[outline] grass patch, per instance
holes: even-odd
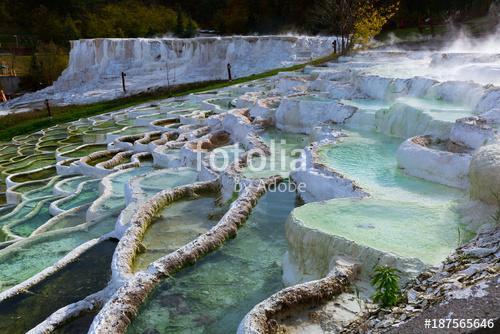
[[[154,91],[107,101],[86,105],[76,105],[61,107],[51,107],[52,117],[48,117],[47,110],[35,110],[28,112],[13,114],[0,117],[0,141],[8,141],[13,137],[18,135],[31,133],[57,124],[64,123],[100,114],[118,110],[154,100],[162,99],[224,88],[233,85],[269,77],[284,71],[291,71],[303,69],[307,65],[318,65],[328,61],[335,60],[338,55],[331,55],[326,57],[320,58],[305,64],[301,64],[289,67],[276,69],[262,73],[236,79],[232,81],[213,81],[185,84],[176,86],[169,89],[164,88]]]

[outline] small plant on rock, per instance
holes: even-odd
[[[497,208],[495,212],[491,217],[496,226],[499,226],[500,224],[500,193],[497,193],[492,191],[492,195],[496,200],[497,204]]]
[[[400,270],[386,266],[380,266],[380,265],[375,268],[375,274],[372,280],[372,284],[375,288],[375,293],[373,297],[374,302],[379,303],[383,307],[391,307],[395,305],[400,301],[401,295],[399,284],[399,276]]]

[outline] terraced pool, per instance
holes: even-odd
[[[498,124],[495,117],[496,86],[483,87],[472,82],[441,81],[431,78],[387,76],[383,61],[400,61],[402,56],[382,53],[359,55],[320,67],[308,66],[303,73],[292,72],[242,85],[140,105],[15,137],[12,142],[0,144],[0,332],[24,333],[41,323],[56,310],[70,304],[72,309],[81,307],[80,300],[105,288],[101,301],[74,314],[68,313],[50,329],[60,333],[79,333],[98,328],[103,332],[156,333],[234,333],[244,316],[257,304],[288,285],[325,277],[338,257],[360,263],[362,285],[369,285],[371,269],[379,263],[398,267],[405,282],[430,265],[438,265],[450,252],[474,236],[476,226],[468,225],[459,207],[470,203],[467,188],[452,188],[407,175],[408,171],[398,168],[396,153],[409,139],[415,150],[428,150],[445,165],[458,156],[468,162],[477,149],[460,142],[460,125],[488,144],[498,143]],[[321,190],[322,201],[312,201],[292,187],[301,181]],[[308,154],[312,156],[302,178],[289,177]],[[264,148],[268,156],[249,151],[257,147]],[[284,103],[299,103],[300,107],[279,107]],[[234,168],[219,168],[236,161],[241,163]],[[246,164],[240,159],[249,153],[254,153]],[[479,118],[460,122],[456,120],[474,115]],[[151,286],[152,292],[144,297],[140,293]],[[276,177],[282,184],[266,185]],[[197,143],[205,144],[202,150],[194,149]],[[137,316],[125,311],[139,309]],[[150,139],[141,135],[156,132]]]

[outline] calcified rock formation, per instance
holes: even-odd
[[[0,301],[7,300],[20,293],[28,290],[32,287],[45,279],[51,275],[58,271],[66,265],[74,261],[86,251],[90,248],[97,244],[101,240],[94,239],[78,247],[68,254],[63,258],[52,266],[47,268],[38,274],[11,289],[4,291],[0,294]]]
[[[231,63],[233,79],[299,63],[304,63],[316,58],[329,55],[332,51],[331,43],[335,38],[323,37],[295,36],[234,36],[232,37],[213,37],[186,39],[165,38],[151,39],[97,39],[73,41],[68,67],[54,85],[39,92],[11,101],[1,106],[1,110],[40,104],[45,99],[49,99],[56,104],[75,104],[88,103],[116,98],[122,95],[120,73],[126,72],[127,89],[128,93],[137,93],[158,88],[192,82],[227,79],[227,64]]]
[[[131,266],[137,253],[142,248],[141,242],[142,236],[158,212],[168,204],[186,197],[192,197],[204,192],[219,192],[221,186],[216,174],[209,171],[210,167],[205,161],[203,167],[209,170],[205,173],[201,172],[199,177],[210,177],[210,181],[196,183],[161,192],[144,203],[140,204],[137,212],[126,226],[121,226],[112,234],[121,238],[113,262],[113,279],[107,288],[87,297],[83,300],[62,308],[32,330],[33,334],[50,332],[67,321],[82,314],[105,306],[100,322],[96,322],[98,327],[108,328],[109,323],[102,320],[106,318],[107,302],[111,297],[110,306],[116,298],[122,299],[134,294],[139,290],[143,297],[166,275],[171,274],[221,245],[226,238],[234,237],[239,226],[243,224],[259,197],[263,195],[268,187],[271,187],[282,181],[280,177],[272,177],[261,181],[257,180],[247,183],[244,189],[218,224],[208,232],[175,252],[158,260],[151,265],[149,271],[133,274]],[[80,159],[62,160],[72,170],[65,173],[83,174],[93,176],[100,175],[107,168],[121,169],[134,167],[140,170],[144,158],[151,157],[150,152],[121,151],[115,150],[98,151]],[[217,125],[212,133],[209,127],[185,128],[184,136],[167,133],[152,146],[147,148],[154,150],[161,146],[179,149],[184,146],[197,149],[201,144],[201,150],[208,151],[227,143],[230,138],[228,133],[217,129]],[[95,224],[102,216],[110,213],[102,210],[116,194],[116,181],[108,182],[112,179],[121,179],[125,173],[135,173],[133,169],[112,174],[103,179],[102,195],[87,211],[86,220]],[[35,285],[57,272],[73,261],[98,241],[94,240],[83,245],[53,266],[26,282],[8,291],[5,295],[7,299],[28,287]],[[146,136],[124,136],[114,143],[131,143],[135,146],[136,142],[151,139]],[[144,274],[151,279],[149,289],[135,288],[133,282],[144,279]],[[101,146],[80,146],[60,154],[89,150],[98,150]],[[84,181],[65,201],[70,201],[81,192],[85,184],[93,181]],[[71,180],[82,177],[75,177],[57,186],[58,192],[64,195]],[[60,222],[48,222],[42,227],[38,229],[42,234]],[[141,302],[137,299],[137,303],[123,304],[122,308],[137,308]],[[70,211],[61,210],[61,216],[70,215]],[[249,142],[255,141],[253,132]],[[119,229],[125,229],[123,236]],[[205,135],[201,140],[197,137]],[[211,144],[204,147],[203,143]],[[130,163],[122,164],[131,159]]]
[[[432,265],[438,265],[457,247],[498,216],[496,197],[485,192],[487,186],[498,191],[496,158],[498,135],[498,87],[477,82],[447,81],[446,76],[433,75],[442,60],[428,52],[397,53],[380,50],[342,58],[337,62],[214,91],[154,102],[49,128],[35,134],[18,136],[10,143],[0,145],[0,170],[7,182],[0,187],[10,205],[0,205],[0,209],[0,287],[4,305],[25,293],[27,298],[37,298],[46,294],[27,295],[23,290],[35,291],[74,266],[78,267],[92,245],[105,243],[109,238],[119,239],[105,282],[68,305],[45,302],[43,314],[37,307],[28,315],[18,315],[19,307],[7,308],[1,326],[9,329],[28,322],[22,332],[46,333],[61,329],[64,324],[98,312],[89,331],[99,333],[154,330],[169,332],[165,321],[187,323],[201,331],[235,328],[242,318],[241,331],[262,332],[291,327],[287,316],[320,327],[313,316],[307,316],[310,307],[317,307],[330,318],[328,305],[345,302],[347,298],[368,298],[372,295],[369,284],[374,264],[385,264],[401,269],[402,283],[412,279]],[[462,254],[473,254],[478,260],[473,268],[484,267],[483,259],[492,262],[497,246],[488,240]],[[273,191],[283,185],[277,173],[294,181],[301,201],[296,201],[296,193],[285,194]],[[105,84],[104,68],[89,65],[87,74],[94,84]],[[143,48],[144,63],[135,64],[146,76],[162,73],[156,68],[149,73],[148,47]],[[497,61],[491,58],[467,54],[449,56],[472,62]],[[356,277],[344,272],[341,260],[355,265]],[[210,292],[188,290],[183,286],[210,286]],[[358,297],[345,290],[349,284],[361,292]],[[175,299],[179,295],[194,306],[184,313],[184,300]],[[170,306],[178,303],[180,311],[172,319]],[[220,157],[226,157],[231,164],[219,168]],[[109,51],[103,43],[99,47],[99,58]],[[156,41],[144,40],[138,44],[149,46]],[[295,285],[282,291],[282,283]],[[404,69],[404,76],[391,70]],[[259,201],[269,187],[274,188]],[[409,66],[413,62],[418,63],[418,69]],[[244,319],[244,314],[258,304]],[[345,325],[341,320],[335,330]],[[261,164],[262,170],[251,170]],[[473,200],[469,202],[468,186]],[[75,284],[86,285],[75,278]]]
[[[320,303],[342,293],[356,276],[356,265],[338,261],[335,271],[324,278],[316,281],[312,281],[287,288],[280,291],[254,307],[245,317],[241,323],[237,334],[255,334],[276,333],[279,329],[279,324],[276,319],[281,315],[284,315],[287,311]]]
[[[408,139],[400,146],[396,154],[398,165],[403,168],[406,174],[425,179],[453,187],[465,189],[469,188],[469,183],[468,176],[472,157],[470,153],[472,149],[455,144],[436,142],[429,136],[424,137],[420,136]]]
[[[355,181],[351,180],[340,173],[329,167],[324,164],[319,156],[318,151],[320,147],[319,143],[314,143],[308,147],[306,147],[301,157],[301,163],[305,168],[291,172],[291,177],[297,183],[303,183],[305,187],[299,195],[306,202],[310,202],[321,201],[336,198],[343,198],[350,197],[361,198],[370,195],[358,185]],[[333,142],[334,139],[329,142]]]
[[[225,240],[236,235],[238,229],[249,215],[259,197],[265,193],[267,187],[275,185],[280,181],[280,177],[274,177],[262,182],[258,181],[246,187],[243,192],[216,226],[205,234],[176,251],[156,261],[150,265],[148,272],[140,272],[124,284],[106,304],[92,324],[91,331],[98,333],[108,333],[112,331],[116,333],[124,333],[132,317],[136,314],[138,308],[160,279],[172,274],[189,264],[193,264],[201,257],[221,246]],[[175,189],[161,193],[150,201],[150,205],[146,205],[143,210],[136,215],[138,221],[132,223],[135,228],[129,229],[130,233],[125,236],[122,240],[123,249],[128,253],[137,247],[137,241],[134,242],[131,238],[137,239],[137,235],[144,231],[148,223],[158,208],[184,195],[189,192],[208,187],[216,187],[217,182],[211,182],[190,188]],[[118,249],[117,258],[125,257],[124,262],[131,263],[131,257],[123,254]]]
[[[218,181],[214,180],[175,188],[170,190],[166,190],[159,193],[142,205],[138,212],[133,216],[130,225],[125,234],[121,239],[113,260],[113,265],[116,269],[115,274],[122,278],[133,273],[132,267],[134,259],[141,250],[141,242],[144,235],[149,226],[153,223],[154,219],[159,213],[163,209],[168,205],[183,198],[187,198],[194,197],[207,192],[215,193],[219,191],[219,186]]]
[[[500,195],[500,144],[492,144],[483,147],[475,154],[472,160],[470,172],[471,186],[471,196],[476,199],[495,205],[499,205]]]
[[[379,308],[374,308],[362,314],[345,329],[342,333],[359,333],[361,327],[363,332],[380,333],[389,332],[394,333],[399,332],[416,331],[421,332],[425,331],[423,320],[441,314],[449,314],[453,311],[453,319],[486,317],[490,322],[488,326],[492,327],[493,323],[498,320],[498,315],[491,313],[498,305],[498,270],[494,268],[498,265],[498,257],[493,253],[500,248],[500,229],[491,226],[484,229],[470,242],[459,248],[437,268],[423,272],[402,291],[405,298],[403,303],[384,312],[380,312]],[[481,303],[484,307],[478,307]]]

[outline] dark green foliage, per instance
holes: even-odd
[[[174,33],[176,37],[183,38],[191,38],[196,36],[197,30],[197,26],[194,21],[190,18],[186,17],[185,16],[180,9],[177,10],[176,23],[175,31]],[[186,25],[186,21],[187,19],[187,23]]]
[[[195,36],[196,34],[196,27],[192,19],[189,19],[188,24],[184,33],[184,36],[187,38],[191,38]]]
[[[183,16],[180,10],[177,11],[176,22],[175,35],[178,37],[183,37],[184,35],[184,23]]]
[[[190,17],[179,8],[179,13],[159,1],[137,0],[117,0],[113,1],[95,0],[86,1],[80,0],[43,0],[39,1],[29,0],[0,0],[0,34],[14,34],[36,36],[37,40],[48,43],[52,41],[59,45],[69,47],[68,41],[81,38],[112,37],[152,37],[158,35],[164,35],[176,29],[176,16],[181,16],[182,31],[186,29],[185,25]]]
[[[322,0],[167,0],[162,2],[176,9],[178,5],[203,28],[209,28],[218,30],[223,33],[275,33],[288,31],[309,32],[315,32],[324,31],[324,27],[317,26],[311,12]],[[392,19],[389,25],[391,28],[416,27],[420,19],[431,17],[436,24],[440,24],[450,17],[460,21],[484,15],[488,12],[492,0],[401,0],[399,14]],[[370,0],[376,4],[385,4],[388,0]]]
[[[400,301],[401,295],[399,284],[399,275],[400,271],[394,268],[386,266],[377,266],[375,269],[375,274],[373,278],[371,283],[375,288],[375,293],[373,297],[374,302],[379,303],[383,307],[390,307],[396,305]]]
[[[493,197],[495,198],[497,203],[496,205],[496,209],[495,213],[491,216],[492,219],[494,224],[498,226],[500,225],[500,194],[498,193],[492,192]]]
[[[60,74],[67,66],[67,54],[65,49],[51,42],[52,43],[40,43],[32,55],[29,71],[28,75],[22,78],[22,85],[24,89],[33,90],[39,89],[50,85],[58,78]]]
[[[192,35],[192,28],[188,22],[192,20],[203,29],[215,29],[223,33],[276,33],[290,31],[314,33],[324,31],[325,27],[318,26],[311,9],[316,7],[322,0],[140,0],[0,0],[0,33],[34,35],[46,42],[53,41],[61,45],[72,39],[79,38],[108,37],[145,37],[174,32],[177,36],[186,37]],[[399,12],[386,27],[397,28],[417,27],[419,23],[430,17],[435,24],[443,23],[449,18],[460,21],[486,14],[493,0],[401,0]],[[389,0],[372,0],[376,6],[383,4]]]
[[[43,86],[40,81],[39,81],[42,75],[42,71],[40,67],[40,63],[35,51],[31,56],[30,68],[29,69],[29,74],[22,79],[21,84],[24,89],[32,90],[36,90],[42,88]]]

